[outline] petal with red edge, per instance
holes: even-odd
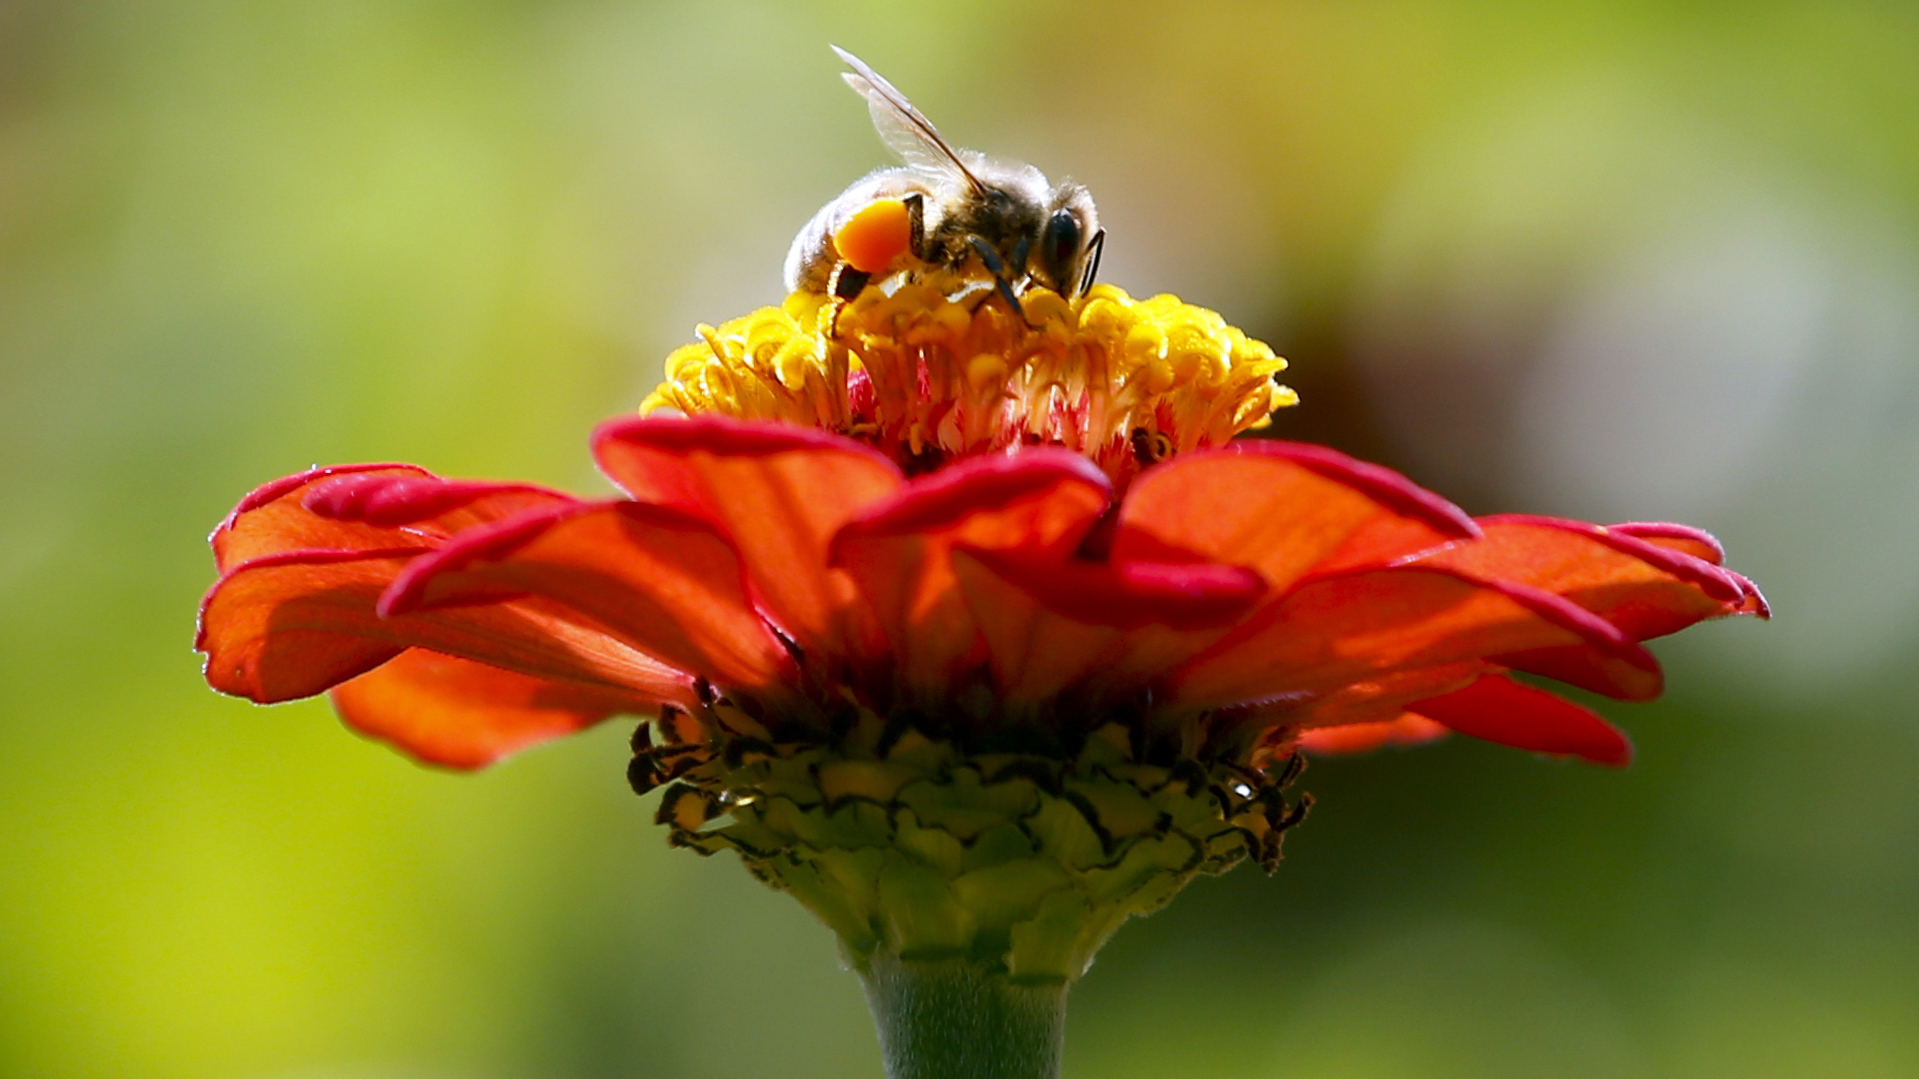
[[[462,770],[482,768],[511,753],[585,729],[615,714],[651,711],[650,702],[601,689],[548,681],[422,649],[409,649],[391,660],[334,688],[331,695],[337,712],[348,726],[397,748],[422,762]]]
[[[1283,701],[1251,710],[1250,716],[1267,726],[1279,724],[1303,729],[1391,721],[1402,713],[1410,702],[1440,695],[1469,685],[1490,668],[1483,661],[1466,661],[1392,672],[1296,701]]]
[[[1769,620],[1771,616],[1769,604],[1754,582],[1741,574],[1731,571],[1726,571],[1743,593],[1742,599],[1731,613],[1736,614],[1752,615],[1764,620]]]
[[[991,550],[967,548],[963,550],[1039,602],[1046,611],[1077,622],[1129,630],[1156,624],[1179,630],[1211,630],[1227,627],[1246,615],[1268,589],[1256,572],[1240,567],[1204,563],[1100,562],[1044,557],[1025,550]]]
[[[1649,544],[1682,553],[1716,566],[1724,565],[1725,550],[1718,540],[1708,532],[1687,525],[1665,522],[1632,522],[1608,526],[1608,531],[1633,537]]]
[[[573,497],[532,485],[446,480],[435,477],[356,473],[329,477],[306,488],[300,500],[302,507],[319,518],[339,522],[359,522],[378,528],[403,529],[408,535],[444,536],[533,509],[576,503]]]
[[[1389,560],[1454,540],[1477,536],[1476,526],[1461,510],[1391,471],[1318,446],[1261,439],[1186,455],[1146,471],[1133,485],[1122,507],[1113,549],[1114,560],[1200,560],[1253,567],[1277,590],[1336,559],[1343,563]]]
[[[865,508],[893,493],[905,481],[896,465],[865,445],[818,430],[717,416],[626,418],[602,425],[594,436],[594,452],[606,474],[637,501],[670,507],[712,523],[735,545],[762,608],[804,647],[842,654],[872,644],[864,628],[848,624],[855,595],[851,580],[828,565],[827,548],[836,532]]]
[[[218,581],[203,601],[196,649],[206,654],[205,677],[214,690],[266,704],[312,696],[387,661],[412,643],[394,638],[372,613],[379,594],[418,551],[380,552],[311,552],[304,557],[270,556],[239,566]]]
[[[363,550],[425,545],[415,540],[396,537],[392,530],[345,525],[314,515],[302,505],[305,492],[316,483],[341,475],[368,475],[415,478],[433,478],[426,470],[407,464],[360,464],[319,468],[273,480],[246,495],[208,537],[221,572],[247,560],[294,550]]]
[[[1623,733],[1592,711],[1542,690],[1518,683],[1503,675],[1490,672],[1465,689],[1409,705],[1410,711],[1438,722],[1459,733],[1495,743],[1543,753],[1577,756],[1596,763],[1619,767],[1630,763],[1633,747]]]
[[[291,552],[238,565],[215,585],[203,603],[197,649],[207,654],[206,677],[215,690],[267,703],[312,696],[389,660],[407,647],[426,647],[546,679],[581,683],[652,700],[685,700],[689,677],[597,630],[530,602],[472,605],[450,610],[390,618],[375,613],[379,596],[418,555],[408,552]]]
[[[442,549],[414,561],[380,599],[380,611],[390,616],[415,611],[449,610],[520,595],[538,596],[586,616],[635,648],[674,667],[735,687],[770,687],[788,682],[794,668],[787,652],[750,603],[738,558],[730,544],[707,522],[664,507],[619,501],[577,504],[468,531]]]
[[[1633,664],[1655,666],[1643,649],[1605,621],[1554,595],[1510,582],[1477,580],[1456,572],[1422,565],[1338,573],[1303,583],[1176,673],[1171,680],[1173,702],[1186,707],[1206,707],[1327,691],[1403,669],[1474,660],[1523,649],[1585,643]]]
[[[1746,595],[1727,572],[1701,560],[1595,525],[1562,519],[1512,515],[1481,519],[1485,537],[1476,543],[1460,544],[1420,557],[1417,564],[1442,566],[1485,579],[1511,580],[1560,595],[1610,621],[1638,640],[1667,635],[1703,619],[1730,613]]]
[[[1659,547],[1632,535],[1576,521],[1515,515],[1483,519],[1485,538],[1476,543],[1456,545],[1419,558],[1415,564],[1443,566],[1480,578],[1516,581],[1557,594],[1608,620],[1637,641],[1665,635],[1707,618],[1739,613],[1747,594],[1736,575],[1676,550]],[[1664,686],[1658,671],[1591,648],[1573,645],[1492,657],[1502,665],[1550,677],[1618,699],[1645,700],[1658,696]]]
[[[1521,650],[1489,657],[1495,664],[1552,679],[1618,700],[1642,701],[1656,699],[1664,690],[1664,674],[1655,662],[1646,662],[1646,654],[1621,654],[1583,644]]]
[[[247,496],[209,538],[222,572],[244,562],[284,552],[322,550],[356,551],[435,546],[458,531],[533,508],[572,502],[569,496],[528,485],[446,481],[411,465],[349,465],[318,469],[274,481]]]
[[[1721,573],[1740,591],[1742,598],[1726,613],[1752,615],[1764,619],[1770,618],[1769,605],[1755,584],[1743,575],[1723,567],[1724,550],[1715,537],[1705,531],[1681,524],[1637,522],[1607,526],[1605,530],[1611,534],[1629,536],[1653,546],[1669,550],[1719,568]]]
[[[979,662],[980,632],[955,578],[951,551],[958,544],[984,549],[1018,548],[1063,561],[1093,525],[1107,504],[1110,491],[1105,475],[1079,454],[1037,450],[1011,457],[979,457],[948,467],[912,483],[847,524],[833,540],[828,557],[854,579],[888,642],[901,682],[921,694],[944,694],[961,674]]]
[[[1301,749],[1319,756],[1355,755],[1374,751],[1388,746],[1411,747],[1429,744],[1444,738],[1452,732],[1445,725],[1415,714],[1404,712],[1394,719],[1311,729],[1300,732],[1295,743]]]
[[[1252,570],[1201,563],[1089,562],[1040,556],[1028,551],[961,548],[954,551],[954,563],[964,595],[985,637],[995,675],[1007,699],[1026,702],[1050,696],[1098,671],[1100,688],[1111,693],[1155,677],[1212,642],[1254,607],[1265,592],[1264,582]]]

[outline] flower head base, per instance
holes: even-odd
[[[713,703],[667,713],[637,733],[630,778],[639,793],[670,782],[656,815],[675,843],[707,855],[731,849],[761,881],[792,894],[838,934],[850,962],[863,971],[876,953],[912,960],[962,959],[1001,971],[1019,985],[1065,984],[1081,975],[1104,940],[1128,917],[1157,910],[1199,873],[1221,873],[1250,857],[1270,871],[1277,866],[1283,832],[1305,815],[1309,797],[1289,804],[1281,792],[1304,759],[1274,774],[1219,759],[1204,763],[1166,751],[1152,764],[1136,730],[1115,721],[1089,733],[1059,732],[1078,744],[1045,737],[980,753],[917,716],[886,716],[848,705],[836,736],[780,737],[729,703]]]
[[[1089,457],[1121,487],[1147,462],[1224,443],[1238,433],[1268,425],[1270,411],[1297,403],[1292,391],[1272,381],[1287,363],[1209,311],[1164,295],[1137,302],[1115,287],[1100,286],[1071,301],[1039,288],[1023,297],[1024,320],[991,294],[939,277],[901,282],[892,292],[872,287],[847,304],[808,291],[717,328],[700,326],[701,343],[680,348],[667,360],[667,379],[640,408],[787,421],[848,435],[874,446],[915,474],[957,458],[1033,445],[1059,446]]]

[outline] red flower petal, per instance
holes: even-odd
[[[1319,694],[1279,700],[1247,711],[1249,719],[1264,727],[1282,726],[1303,729],[1394,721],[1411,702],[1441,695],[1471,684],[1490,668],[1484,661],[1472,660],[1389,672]]]
[[[1297,735],[1296,744],[1300,749],[1321,756],[1351,755],[1371,752],[1387,746],[1410,747],[1429,744],[1451,734],[1449,728],[1425,717],[1409,713],[1402,713],[1394,719],[1303,730]]]
[[[1205,563],[1099,562],[1047,557],[1024,549],[1000,551],[962,547],[963,552],[1039,602],[1049,612],[1077,622],[1129,630],[1155,624],[1181,630],[1206,630],[1224,628],[1244,617],[1268,589],[1256,573],[1240,567]]]
[[[1173,676],[1174,698],[1183,706],[1202,707],[1263,700],[1301,693],[1321,693],[1399,670],[1479,659],[1523,649],[1584,643],[1630,664],[1656,666],[1644,650],[1608,623],[1562,599],[1516,583],[1480,580],[1438,567],[1410,566],[1342,573],[1310,580],[1262,612]]]
[[[1391,471],[1317,446],[1261,439],[1185,455],[1146,471],[1133,485],[1123,505],[1113,549],[1114,560],[1200,560],[1252,567],[1278,591],[1309,573],[1336,565],[1387,560],[1478,533],[1472,521],[1455,507]]]
[[[837,545],[855,539],[961,532],[969,541],[992,547],[1030,544],[1028,527],[998,515],[1007,506],[1032,502],[1017,520],[1024,521],[1029,511],[1052,523],[1041,529],[1048,545],[1067,535],[1074,545],[1090,524],[1089,507],[1095,517],[1110,496],[1110,483],[1104,473],[1084,457],[1064,450],[1036,449],[1013,456],[987,456],[967,459],[915,480],[892,497],[866,508],[844,528],[844,538],[836,540],[834,563],[847,560]]]
[[[380,617],[375,608],[381,593],[418,557],[417,551],[380,552],[288,552],[256,559],[234,568],[215,585],[203,602],[198,649],[207,654],[206,679],[216,690],[266,703],[311,696],[384,663],[408,647],[425,647],[543,678],[582,683],[653,700],[679,700],[684,696],[687,677],[599,632],[530,603],[478,605],[418,616]]]
[[[606,474],[637,501],[671,507],[712,523],[736,547],[762,608],[804,647],[841,655],[864,648],[870,633],[848,624],[856,593],[848,577],[829,568],[826,549],[837,531],[863,509],[893,493],[904,481],[896,465],[866,446],[822,431],[781,424],[747,422],[716,416],[626,419],[603,423],[594,436],[594,452]]]
[[[1565,596],[1643,639],[1672,632],[1705,618],[1723,614],[1743,598],[1744,591],[1728,572],[1712,564],[1626,534],[1582,521],[1525,515],[1500,515],[1479,520],[1486,537],[1477,543],[1457,545],[1418,559],[1422,563],[1445,565],[1478,576],[1515,580]]]
[[[357,551],[434,546],[463,529],[538,507],[570,503],[570,496],[527,485],[444,481],[413,465],[338,465],[289,476],[264,486],[247,496],[210,537],[218,567],[223,571],[256,558],[294,551]]]
[[[962,596],[953,570],[952,551],[957,544],[984,549],[1016,548],[1064,560],[1093,525],[1107,504],[1110,490],[1106,476],[1083,457],[1062,451],[1034,451],[1016,455],[973,458],[913,481],[890,498],[872,506],[840,530],[832,542],[828,558],[854,578],[888,641],[901,682],[924,695],[947,694],[956,679],[982,658],[979,628]]]
[[[1154,677],[1209,644],[1252,609],[1266,591],[1260,577],[1250,570],[1220,565],[1063,560],[1023,550],[993,551],[964,547],[954,551],[954,564],[963,592],[987,642],[990,660],[1004,695],[1015,702],[1048,698],[1097,671],[1101,690],[1117,693]]]
[[[1744,612],[1765,600],[1740,575],[1633,534],[1635,530],[1688,547],[1701,547],[1700,533],[1680,526],[1625,526],[1625,530],[1546,516],[1483,517],[1486,539],[1432,552],[1415,563],[1445,566],[1486,580],[1512,580],[1551,591],[1608,620],[1635,640],[1671,634],[1703,619]],[[1492,657],[1500,664],[1629,701],[1650,701],[1664,686],[1657,671],[1582,647],[1551,647]]]
[[[1716,566],[1723,565],[1725,552],[1718,540],[1708,532],[1687,525],[1665,522],[1634,522],[1608,526],[1608,531],[1633,537],[1653,545],[1682,553]]]
[[[1742,598],[1736,607],[1728,613],[1756,616],[1761,619],[1770,619],[1770,609],[1769,604],[1754,582],[1737,572],[1726,570],[1726,574],[1742,591]]]
[[[464,770],[481,768],[509,754],[589,727],[614,714],[651,711],[650,702],[612,692],[533,678],[416,647],[332,689],[332,701],[345,724],[429,764]]]
[[[1640,522],[1606,526],[1605,531],[1616,536],[1628,536],[1645,543],[1712,566],[1741,593],[1742,598],[1725,613],[1752,615],[1765,619],[1770,617],[1769,605],[1755,584],[1743,575],[1722,566],[1724,552],[1717,539],[1705,531],[1681,524]]]
[[[205,677],[213,689],[265,704],[314,695],[391,659],[411,643],[393,639],[387,626],[370,633],[355,632],[365,623],[378,623],[372,612],[380,592],[418,550],[394,552],[294,552],[267,556],[242,565],[222,577],[203,599],[196,649],[206,654]]]
[[[305,488],[300,505],[319,518],[339,522],[360,522],[379,528],[395,529],[410,526],[411,535],[428,529],[449,534],[533,508],[576,502],[572,497],[533,486],[369,473],[330,476]]]
[[[1522,650],[1489,657],[1496,664],[1549,678],[1618,700],[1644,701],[1657,698],[1664,690],[1663,672],[1656,664],[1641,662],[1639,656],[1618,654],[1581,644]]]
[[[672,666],[736,687],[767,687],[788,682],[793,670],[789,655],[749,602],[738,556],[712,525],[671,509],[628,502],[610,502],[562,507],[466,532],[444,548],[414,561],[381,598],[380,610],[389,617],[417,610],[443,612],[519,595],[540,596],[588,617],[637,649]]]
[[[1512,515],[1482,519],[1484,540],[1450,547],[1419,558],[1415,564],[1444,566],[1478,578],[1516,581],[1557,594],[1611,622],[1632,638],[1642,640],[1675,632],[1701,620],[1740,612],[1749,597],[1742,578],[1699,559],[1619,531],[1577,521]],[[1494,657],[1500,664],[1550,677],[1616,698],[1641,700],[1655,698],[1663,688],[1657,672],[1584,647],[1548,649]]]
[[[1601,764],[1619,767],[1630,763],[1633,747],[1622,732],[1590,710],[1536,688],[1523,685],[1497,673],[1485,675],[1465,689],[1410,705],[1408,710],[1436,721],[1459,733],[1508,746],[1545,753],[1576,756]]]

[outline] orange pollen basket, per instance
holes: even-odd
[[[834,247],[845,262],[862,273],[878,274],[890,268],[895,260],[909,249],[911,238],[911,217],[906,203],[899,200],[886,199],[873,202],[852,216],[833,236]]]

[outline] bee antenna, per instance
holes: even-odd
[[[1078,284],[1077,295],[1089,291],[1096,280],[1103,254],[1106,232],[1103,228],[1097,231],[1088,245],[1088,260],[1084,271]]]

